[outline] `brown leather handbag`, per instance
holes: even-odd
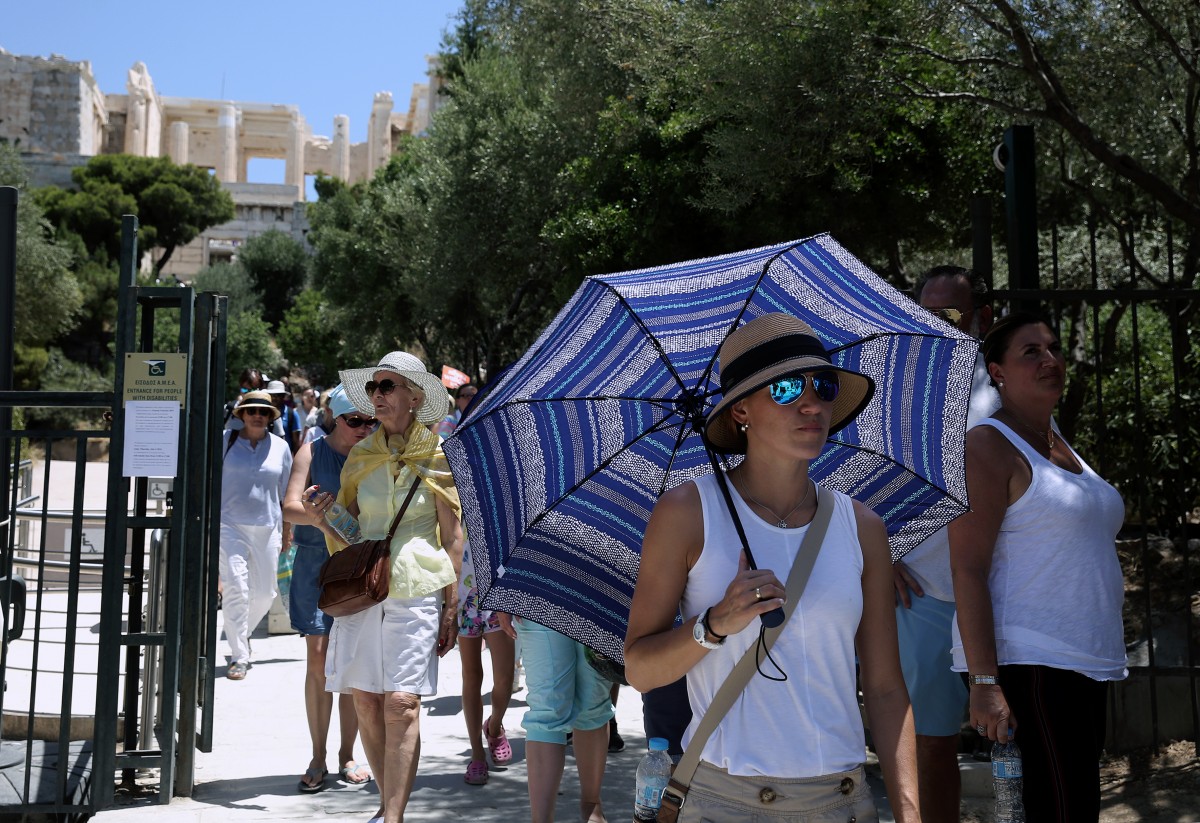
[[[326,559],[319,572],[318,581],[321,588],[318,605],[323,612],[335,618],[345,617],[362,611],[388,598],[390,582],[390,543],[399,524],[420,483],[420,478],[416,478],[392,523],[386,538],[360,541],[341,550]]]

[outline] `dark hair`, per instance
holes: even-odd
[[[255,388],[262,388],[265,384],[261,373],[257,368],[249,367],[244,369],[239,378],[239,385],[250,383]]]
[[[973,307],[991,305],[991,289],[986,279],[983,275],[964,267],[950,265],[934,266],[918,278],[913,287],[913,297],[918,302],[925,287],[931,280],[944,277],[950,278],[961,277],[966,279],[971,293]]]
[[[468,383],[464,383],[455,390],[455,398],[463,398],[465,390],[470,389],[474,390],[472,395],[478,392],[478,388],[474,384]]]
[[[995,322],[982,341],[981,350],[985,365],[1000,361],[1007,352],[1013,337],[1019,329],[1030,325],[1043,324],[1053,332],[1053,327],[1045,317],[1031,312],[1013,312],[1002,317]],[[990,381],[992,386],[996,386],[995,381]]]

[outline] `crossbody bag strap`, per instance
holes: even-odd
[[[676,766],[669,784],[663,795],[663,803],[670,801],[678,808],[682,807],[691,781],[699,765],[703,749],[707,741],[743,690],[756,669],[757,661],[757,644],[753,644],[730,672],[713,698],[685,752]],[[768,651],[783,629],[803,594],[832,517],[835,501],[833,492],[820,486],[816,512],[798,551],[786,583],[786,602],[784,606],[784,622],[777,627],[764,629],[764,646]]]
[[[386,540],[389,545],[400,522],[406,510],[414,496],[421,482],[420,477],[416,477],[401,507],[395,516],[388,532]]]

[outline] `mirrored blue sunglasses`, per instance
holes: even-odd
[[[824,402],[831,402],[836,399],[840,385],[837,372],[827,371],[799,375],[783,378],[772,383],[768,387],[771,398],[778,405],[785,406],[795,402],[803,395],[807,384],[811,382],[817,397]]]

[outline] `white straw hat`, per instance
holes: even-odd
[[[424,425],[430,425],[441,420],[448,413],[450,398],[440,378],[428,372],[420,359],[410,353],[402,351],[393,351],[384,356],[376,366],[358,369],[343,370],[338,373],[347,396],[356,408],[365,415],[374,417],[375,411],[374,403],[364,387],[380,371],[388,371],[401,375],[419,387],[425,395],[424,402],[414,410],[417,421]]]

